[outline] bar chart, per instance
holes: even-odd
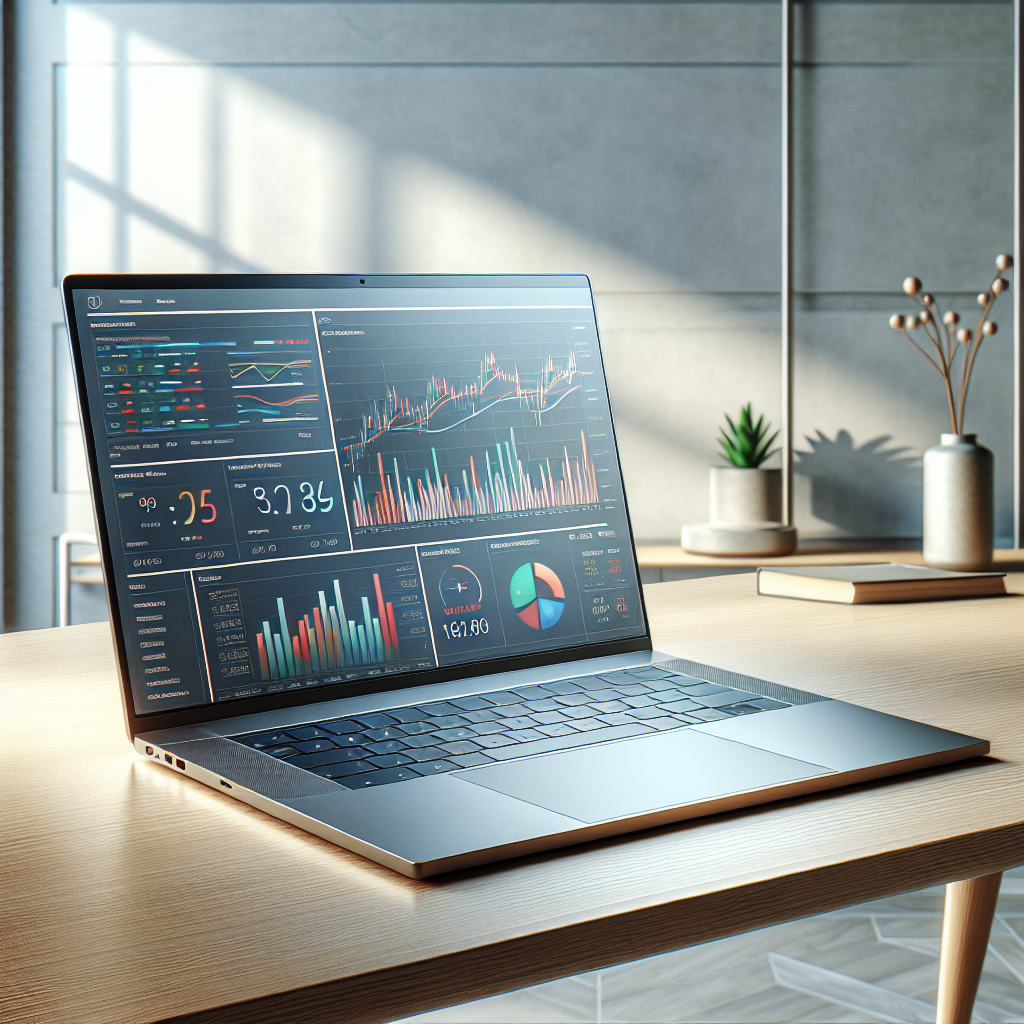
[[[431,466],[420,474],[402,473],[397,458],[392,458],[392,469],[386,469],[382,453],[377,453],[377,473],[366,486],[361,474],[354,479],[353,517],[357,527],[433,520],[508,512],[597,504],[600,500],[594,466],[590,458],[585,433],[580,431],[580,456],[570,456],[567,446],[563,446],[563,459],[537,461],[533,468],[521,458],[517,449],[514,428],[509,428],[510,440],[494,445],[494,459],[489,449],[470,456],[468,469],[462,469],[453,482],[449,473],[439,468],[436,448],[431,448]]]
[[[288,616],[283,597],[276,597],[277,618],[264,620],[256,637],[261,679],[265,681],[290,678],[337,668],[378,665],[399,661],[397,629],[393,602],[384,600],[379,574],[373,573],[374,594],[360,596],[355,604],[350,599],[351,617],[346,609],[338,579],[333,580],[331,591],[320,590],[306,611]]]

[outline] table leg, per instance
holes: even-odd
[[[973,879],[950,883],[946,887],[941,945],[937,1016],[937,1024],[969,1024],[981,974],[1002,876],[1000,872]]]

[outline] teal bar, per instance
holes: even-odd
[[[325,667],[333,668],[337,667],[337,649],[333,642],[333,635],[331,644],[328,648],[327,641],[327,634],[331,629],[331,622],[328,614],[325,595],[324,591],[319,591],[319,605],[321,613],[321,622],[325,635],[324,639],[325,647],[325,651],[328,662]],[[333,648],[335,652],[335,657],[332,664],[331,649]]]
[[[370,659],[368,654],[366,633],[363,625],[357,625],[357,632],[360,651],[363,665],[370,664]]]
[[[274,634],[274,645],[276,652],[279,666],[286,666],[287,664],[282,648],[281,638],[279,634]],[[285,676],[283,672],[279,678],[284,678]]]
[[[271,679],[277,679],[281,677],[278,668],[277,659],[269,626],[269,622],[264,621],[263,628],[263,633],[265,645],[267,653],[269,667],[271,675]]]
[[[351,620],[347,620],[338,579],[333,581],[336,600],[337,613],[343,640],[343,647],[347,664],[355,664],[356,646],[354,631],[350,632],[349,627]]]
[[[373,623],[373,632],[377,650],[377,656],[375,660],[382,662],[386,662],[386,653],[381,632],[380,624],[378,618],[374,617],[372,621]]]
[[[291,645],[291,637],[289,633],[283,602],[283,598],[278,597],[277,600],[281,630],[281,639],[285,655],[284,662],[287,666],[289,676],[294,676],[298,674],[294,661]]]
[[[377,661],[376,652],[373,650],[374,646],[372,621],[368,598],[364,596],[361,601],[364,618],[364,622],[361,628],[365,629],[365,635],[369,656],[368,664]]]

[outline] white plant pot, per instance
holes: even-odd
[[[782,485],[780,469],[728,467],[713,467],[710,472],[710,521],[713,526],[734,526],[769,523],[780,523],[782,518]]]
[[[984,571],[991,565],[993,549],[993,455],[987,448],[976,444],[976,434],[944,434],[940,444],[926,450],[923,461],[923,559],[926,565],[936,568],[964,571]]]
[[[782,524],[782,490],[781,469],[756,469],[721,466],[710,470],[711,498],[710,523],[683,527],[681,537],[682,548],[693,553],[717,556],[780,556],[790,554],[796,548],[797,534],[795,528]]]

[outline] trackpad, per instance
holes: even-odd
[[[688,730],[680,730],[468,770],[457,775],[460,779],[590,823],[642,813],[668,807],[701,802],[729,794],[752,791],[825,774],[833,774],[833,770],[743,744]]]

